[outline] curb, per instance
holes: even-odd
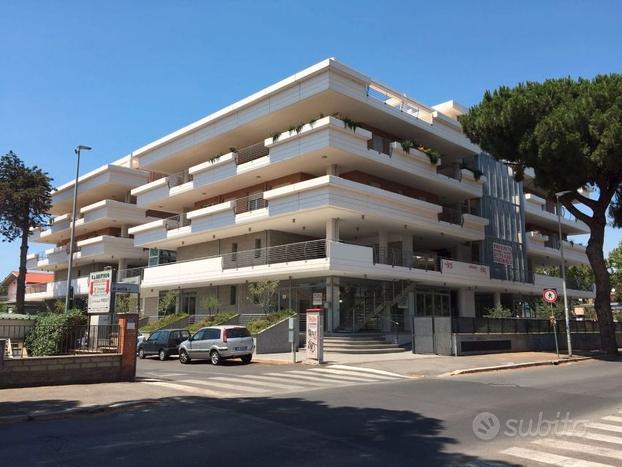
[[[106,405],[94,405],[78,407],[51,412],[39,413],[35,412],[8,416],[0,416],[0,425],[21,422],[44,421],[72,416],[111,413],[123,410],[158,404],[160,401],[156,399],[145,399],[147,400],[135,401],[119,402]]]
[[[578,362],[592,359],[592,357],[573,357],[571,358],[550,360],[512,364],[501,365],[486,367],[481,367],[457,370],[447,373],[441,376],[454,376],[495,371],[517,369],[541,366],[554,365],[556,366],[560,364]]]

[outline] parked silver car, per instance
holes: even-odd
[[[216,326],[203,328],[199,330],[187,340],[181,343],[179,347],[179,359],[182,364],[187,364],[193,359],[210,359],[213,364],[218,365],[223,359],[240,358],[245,365],[251,362],[254,348],[254,341],[246,327],[225,325],[226,326]]]

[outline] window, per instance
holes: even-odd
[[[237,259],[238,244],[236,243],[232,243],[231,248],[231,253],[232,251],[231,257],[232,261],[236,261]]]
[[[227,337],[230,338],[236,338],[251,337],[250,333],[247,328],[241,327],[237,327],[239,328],[233,328],[227,329]]]
[[[210,339],[208,340],[215,339],[220,339],[220,329],[216,328],[205,329],[205,335],[204,339]]]
[[[254,257],[256,258],[260,258],[261,254],[261,240],[262,239],[258,238],[256,239],[255,240],[255,248]]]
[[[193,335],[192,340],[194,341],[203,340],[204,338],[205,330],[199,330]]]
[[[230,305],[236,305],[237,295],[237,286],[233,285],[231,286],[230,287],[230,295],[229,299]]]
[[[193,315],[196,313],[196,293],[186,294],[182,296],[181,308],[181,312]]]
[[[160,337],[162,333],[161,331],[158,331],[149,336],[148,340],[151,341],[157,342]]]
[[[156,342],[160,343],[164,343],[168,342],[169,334],[171,333],[167,332],[161,332]]]

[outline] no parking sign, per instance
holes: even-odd
[[[546,302],[551,304],[556,302],[558,298],[558,294],[556,290],[554,289],[544,289],[543,292],[543,300]]]

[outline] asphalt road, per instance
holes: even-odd
[[[160,405],[110,414],[85,416],[0,426],[0,465],[15,465],[206,465],[226,463],[232,465],[320,465],[324,466],[363,465],[572,465],[586,467],[622,464],[622,362],[593,361],[554,367],[543,367],[457,377],[409,379],[387,377],[373,382],[346,376],[355,370],[335,370],[333,384],[311,390],[268,391],[246,397],[218,398],[186,392],[164,400]],[[220,367],[198,364],[182,371],[196,372],[194,376],[164,377],[168,381],[202,380],[217,383],[213,378],[269,378],[308,377],[308,373],[291,373],[291,366],[233,365]],[[140,373],[150,378],[155,365],[159,375],[174,373],[178,362],[141,362]],[[575,424],[574,436],[553,437],[552,423],[562,421],[566,414]],[[479,439],[474,433],[473,424],[476,415],[489,411],[498,421],[497,427],[489,415],[478,418]],[[522,436],[515,435],[510,428],[519,426]]]

